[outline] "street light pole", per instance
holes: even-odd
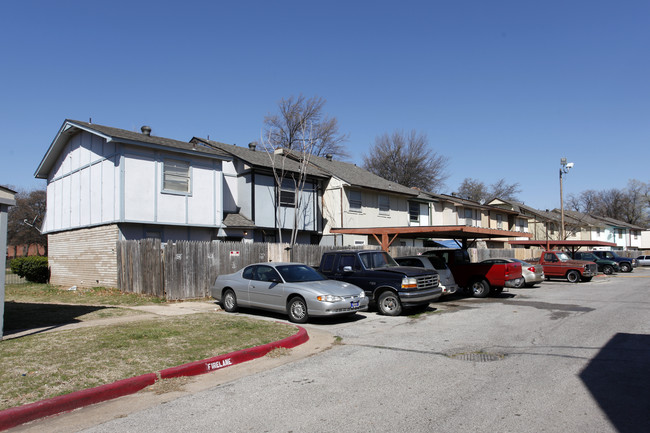
[[[563,193],[563,174],[567,174],[574,165],[574,163],[567,163],[567,159],[563,156],[561,159],[561,166],[559,172],[560,188],[561,210],[561,219],[560,238],[561,242],[565,240],[565,231],[564,216]]]

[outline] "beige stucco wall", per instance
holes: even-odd
[[[117,273],[116,244],[119,233],[118,226],[114,224],[62,232],[48,235],[48,258],[51,271],[51,284],[62,286],[95,287],[99,286],[106,287],[117,287]]]

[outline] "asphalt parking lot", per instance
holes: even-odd
[[[235,375],[229,380],[146,407],[115,412],[84,432],[137,431],[340,431],[471,431],[556,432],[576,431],[621,432],[644,431],[649,423],[650,379],[646,373],[650,360],[650,269],[639,269],[630,274],[596,278],[590,283],[571,284],[556,280],[531,289],[513,289],[496,297],[481,299],[453,297],[435,303],[423,314],[388,317],[372,312],[358,314],[354,320],[316,320],[304,326],[315,333],[329,332],[340,342],[295,361]],[[244,314],[266,320],[277,320],[281,317],[251,311]],[[234,366],[231,375],[248,367]]]

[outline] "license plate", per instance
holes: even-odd
[[[359,308],[359,303],[358,301],[356,302],[351,302],[351,308]]]

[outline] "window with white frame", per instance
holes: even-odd
[[[465,225],[468,226],[475,226],[474,215],[474,213],[473,209],[467,208],[465,208],[464,211]]]
[[[190,194],[190,163],[186,161],[167,159],[163,161],[163,191],[166,192],[185,194]]]
[[[496,217],[497,229],[502,229],[503,223],[503,216],[499,214],[497,214]]]
[[[419,222],[420,216],[420,204],[416,202],[409,202],[409,218],[410,222]]]
[[[284,186],[279,189],[279,202],[280,206],[285,207],[296,207],[296,193],[295,189]]]
[[[390,210],[390,199],[388,195],[385,195],[382,194],[378,195],[378,202],[379,214],[382,215],[388,215]]]
[[[361,212],[362,210],[362,196],[361,191],[350,190],[348,193],[349,205],[349,210],[352,212]]]
[[[526,232],[527,224],[527,220],[520,218],[518,218],[517,221],[517,227],[519,232]]]

